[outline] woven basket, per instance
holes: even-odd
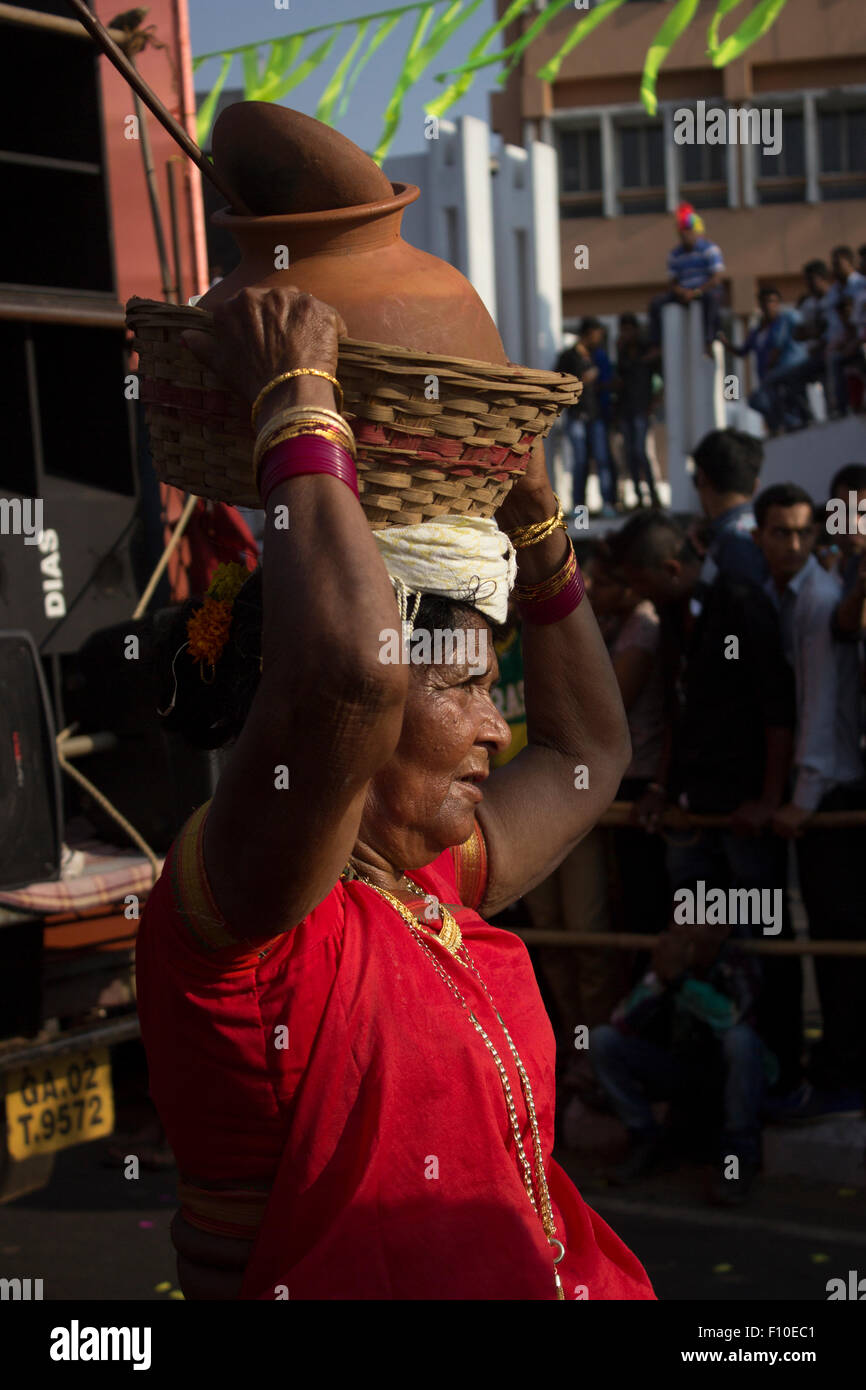
[[[491,516],[516,480],[525,471],[534,442],[548,433],[562,409],[579,399],[581,382],[565,374],[421,353],[345,338],[340,344],[337,374],[344,392],[344,415],[355,432],[360,499],[371,528],[419,523],[448,514]],[[260,507],[252,469],[253,438],[247,402],[226,389],[180,342],[179,333],[187,329],[211,331],[212,317],[206,310],[135,298],[127,304],[127,323],[133,331],[155,469],[160,478],[188,492],[235,505]]]

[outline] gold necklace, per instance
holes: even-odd
[[[465,998],[437,959],[420,930],[421,925],[406,905],[389,892],[355,871],[374,891],[391,903],[399,914],[443,981],[465,1011],[472,1025],[482,1038],[496,1065],[503,1088],[511,1128],[522,1172],[524,1186],[533,1209],[539,1217],[550,1245],[559,1249],[553,1259],[556,1298],[563,1301],[565,1297],[557,1266],[564,1256],[566,1248],[556,1236],[556,1230],[544,1168],[539,1126],[531,1087],[527,1073],[506,1025],[472,959],[455,919],[440,902],[444,931],[447,917],[453,924],[460,938],[457,946],[447,948],[457,961],[475,974],[495,1012],[514,1059],[520,1080],[531,1131],[537,1178],[537,1190],[523,1141],[511,1085],[503,1062],[492,1040],[469,1007]],[[467,960],[460,960],[456,952],[462,948]],[[441,933],[433,938],[442,941]]]
[[[462,945],[462,935],[459,925],[453,915],[441,901],[435,899],[440,916],[441,926],[438,933],[420,923],[410,912],[413,923],[429,933],[432,938],[437,941],[462,965],[466,966],[466,962],[460,960],[458,953]],[[406,907],[397,897],[388,890],[376,884],[352,865],[348,865],[349,873],[344,872],[344,876],[361,880],[389,901],[402,916]],[[426,893],[404,873],[400,876],[410,888],[426,898],[433,896]]]

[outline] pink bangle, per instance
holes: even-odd
[[[535,625],[546,625],[559,621],[575,610],[581,603],[585,592],[583,580],[579,567],[575,565],[574,572],[562,590],[551,598],[519,603],[519,609],[523,620]]]
[[[283,482],[293,477],[311,474],[329,474],[341,480],[359,497],[356,468],[350,454],[339,445],[315,435],[290,438],[279,443],[265,453],[260,469],[258,484],[263,506],[266,506],[271,493]]]

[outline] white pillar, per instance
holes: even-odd
[[[757,205],[756,173],[756,156],[755,151],[756,147],[747,141],[740,147],[741,151],[743,174],[743,204],[747,207],[753,207]],[[744,103],[744,109],[750,109],[749,103]]]
[[[602,111],[600,118],[600,142],[603,195],[603,216],[614,217],[618,215],[619,209],[618,205],[615,138],[613,118],[610,112]]]
[[[663,129],[666,205],[668,213],[675,213],[679,202],[679,152],[680,148],[674,140],[674,109],[670,104],[663,107]]]
[[[534,142],[529,151],[529,167],[531,206],[531,249],[533,278],[530,297],[532,309],[533,352],[524,364],[546,369],[552,367],[562,342],[562,306],[561,253],[559,219],[550,213],[558,204],[559,177],[557,153],[555,146]]]
[[[816,100],[814,93],[808,92],[803,94],[805,168],[806,174],[806,201],[812,204],[820,202],[819,167],[819,148]],[[782,121],[784,131],[784,114]]]
[[[729,207],[736,208],[740,206],[740,177],[739,146],[734,142],[729,142],[726,147],[727,202]]]
[[[483,120],[466,115],[458,121],[460,144],[460,172],[465,219],[466,260],[464,272],[478,293],[492,317],[496,319],[497,307],[495,266],[493,253],[493,202],[491,185],[489,127]]]
[[[690,510],[693,502],[689,480],[686,474],[686,464],[689,448],[687,441],[688,384],[685,377],[686,339],[686,317],[679,304],[673,303],[665,306],[662,312],[662,337],[668,472],[671,494],[670,506],[674,510]]]

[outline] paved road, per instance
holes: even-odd
[[[703,1171],[692,1166],[624,1188],[611,1188],[591,1170],[593,1166],[565,1155],[558,1155],[588,1201],[644,1263],[659,1297],[666,1300],[827,1300],[827,1280],[846,1276],[851,1268],[866,1276],[866,1188],[787,1177],[759,1178],[748,1204],[731,1210],[708,1207],[703,1198]]]
[[[856,1268],[866,1277],[866,1191],[792,1179],[764,1180],[749,1206],[732,1212],[706,1208],[701,1199],[699,1169],[652,1179],[630,1189],[612,1189],[566,1155],[565,1160],[589,1201],[644,1262],[660,1298],[714,1301],[736,1299],[826,1300],[826,1281]],[[174,1206],[174,1173],[143,1173],[138,1181],[126,1181],[120,1169],[103,1166],[103,1145],[93,1144],[59,1154],[50,1187],[0,1208],[0,1276],[43,1277],[45,1299],[162,1300],[170,1298],[177,1281],[167,1229]]]

